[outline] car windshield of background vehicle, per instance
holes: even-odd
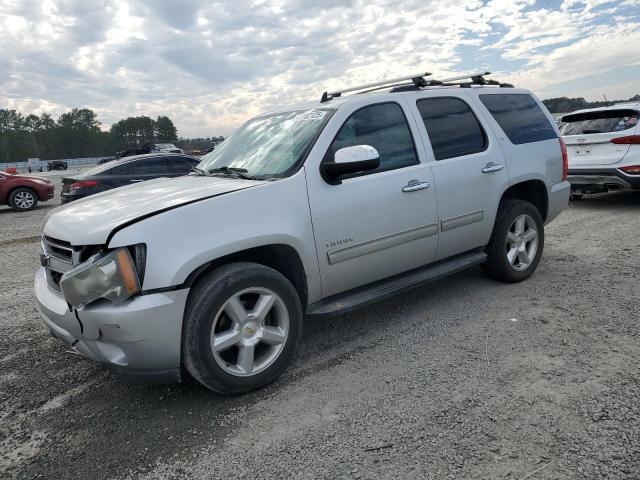
[[[562,118],[562,122],[560,126],[561,135],[576,135],[606,133],[612,133],[627,130],[637,126],[640,118],[640,113],[633,110],[621,109],[617,110],[596,111],[566,115]]]
[[[248,176],[263,178],[287,176],[308,151],[333,111],[329,109],[312,109],[283,112],[254,118],[242,126],[210,153],[204,156],[197,168],[207,172],[214,169],[226,167],[230,169],[245,169]]]

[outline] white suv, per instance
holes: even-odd
[[[226,394],[244,393],[273,381],[291,361],[302,331],[303,318],[341,313],[478,264],[493,278],[513,283],[528,278],[540,262],[544,244],[544,227],[567,206],[570,191],[559,133],[549,113],[533,94],[526,90],[488,86],[482,77],[446,86],[417,76],[408,84],[373,93],[344,96],[339,92],[323,96],[322,101],[275,111],[249,120],[217,149],[205,156],[194,173],[182,178],[159,179],[98,194],[52,211],[44,226],[42,263],[34,282],[40,313],[53,334],[84,355],[127,374],[164,380],[179,380],[182,367],[208,388]]]
[[[631,189],[640,189],[640,103],[625,103],[607,107],[581,110],[565,115],[561,119],[560,130],[567,147],[569,159],[569,180],[571,184],[574,198],[579,198],[586,193],[598,193],[610,190]]]

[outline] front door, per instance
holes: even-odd
[[[368,105],[366,99],[353,101],[338,110],[318,142],[323,161],[332,161],[336,151],[349,146],[366,145],[374,147],[380,155],[379,169],[344,178],[339,185],[331,185],[323,180],[319,171],[319,161],[306,163],[305,170],[307,177],[310,204],[324,296],[329,296],[433,262],[438,236],[436,196],[430,167],[426,165],[423,151],[414,140],[416,123],[406,111],[400,95],[391,95],[392,101]]]

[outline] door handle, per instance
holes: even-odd
[[[407,185],[402,188],[403,193],[408,193],[426,189],[430,187],[430,183],[428,182],[421,182],[417,180],[411,180]]]
[[[141,182],[145,180],[142,179],[132,179],[129,181],[133,183],[137,182]]]
[[[499,171],[503,169],[505,165],[501,164],[496,164],[492,162],[488,162],[482,169],[482,173],[490,173]]]

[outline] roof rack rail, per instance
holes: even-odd
[[[389,88],[391,92],[398,92],[412,90],[418,90],[426,87],[447,86],[458,86],[462,88],[468,88],[473,86],[496,85],[503,88],[513,88],[513,85],[506,83],[502,83],[495,80],[488,80],[483,77],[492,73],[485,71],[476,73],[456,76],[443,79],[424,79],[432,74],[424,73],[377,82],[356,86],[333,92],[324,92],[321,98],[321,104],[348,92],[367,93],[378,90]]]
[[[430,76],[431,72],[426,72],[424,73],[420,73],[413,75],[384,80],[384,81],[375,82],[347,88],[341,90],[330,92],[324,92],[321,99],[321,103],[325,102],[338,97],[345,93],[363,90],[371,91],[376,89],[387,88],[399,83],[400,82],[404,82],[410,80],[416,85],[426,85],[426,81],[424,77]]]

